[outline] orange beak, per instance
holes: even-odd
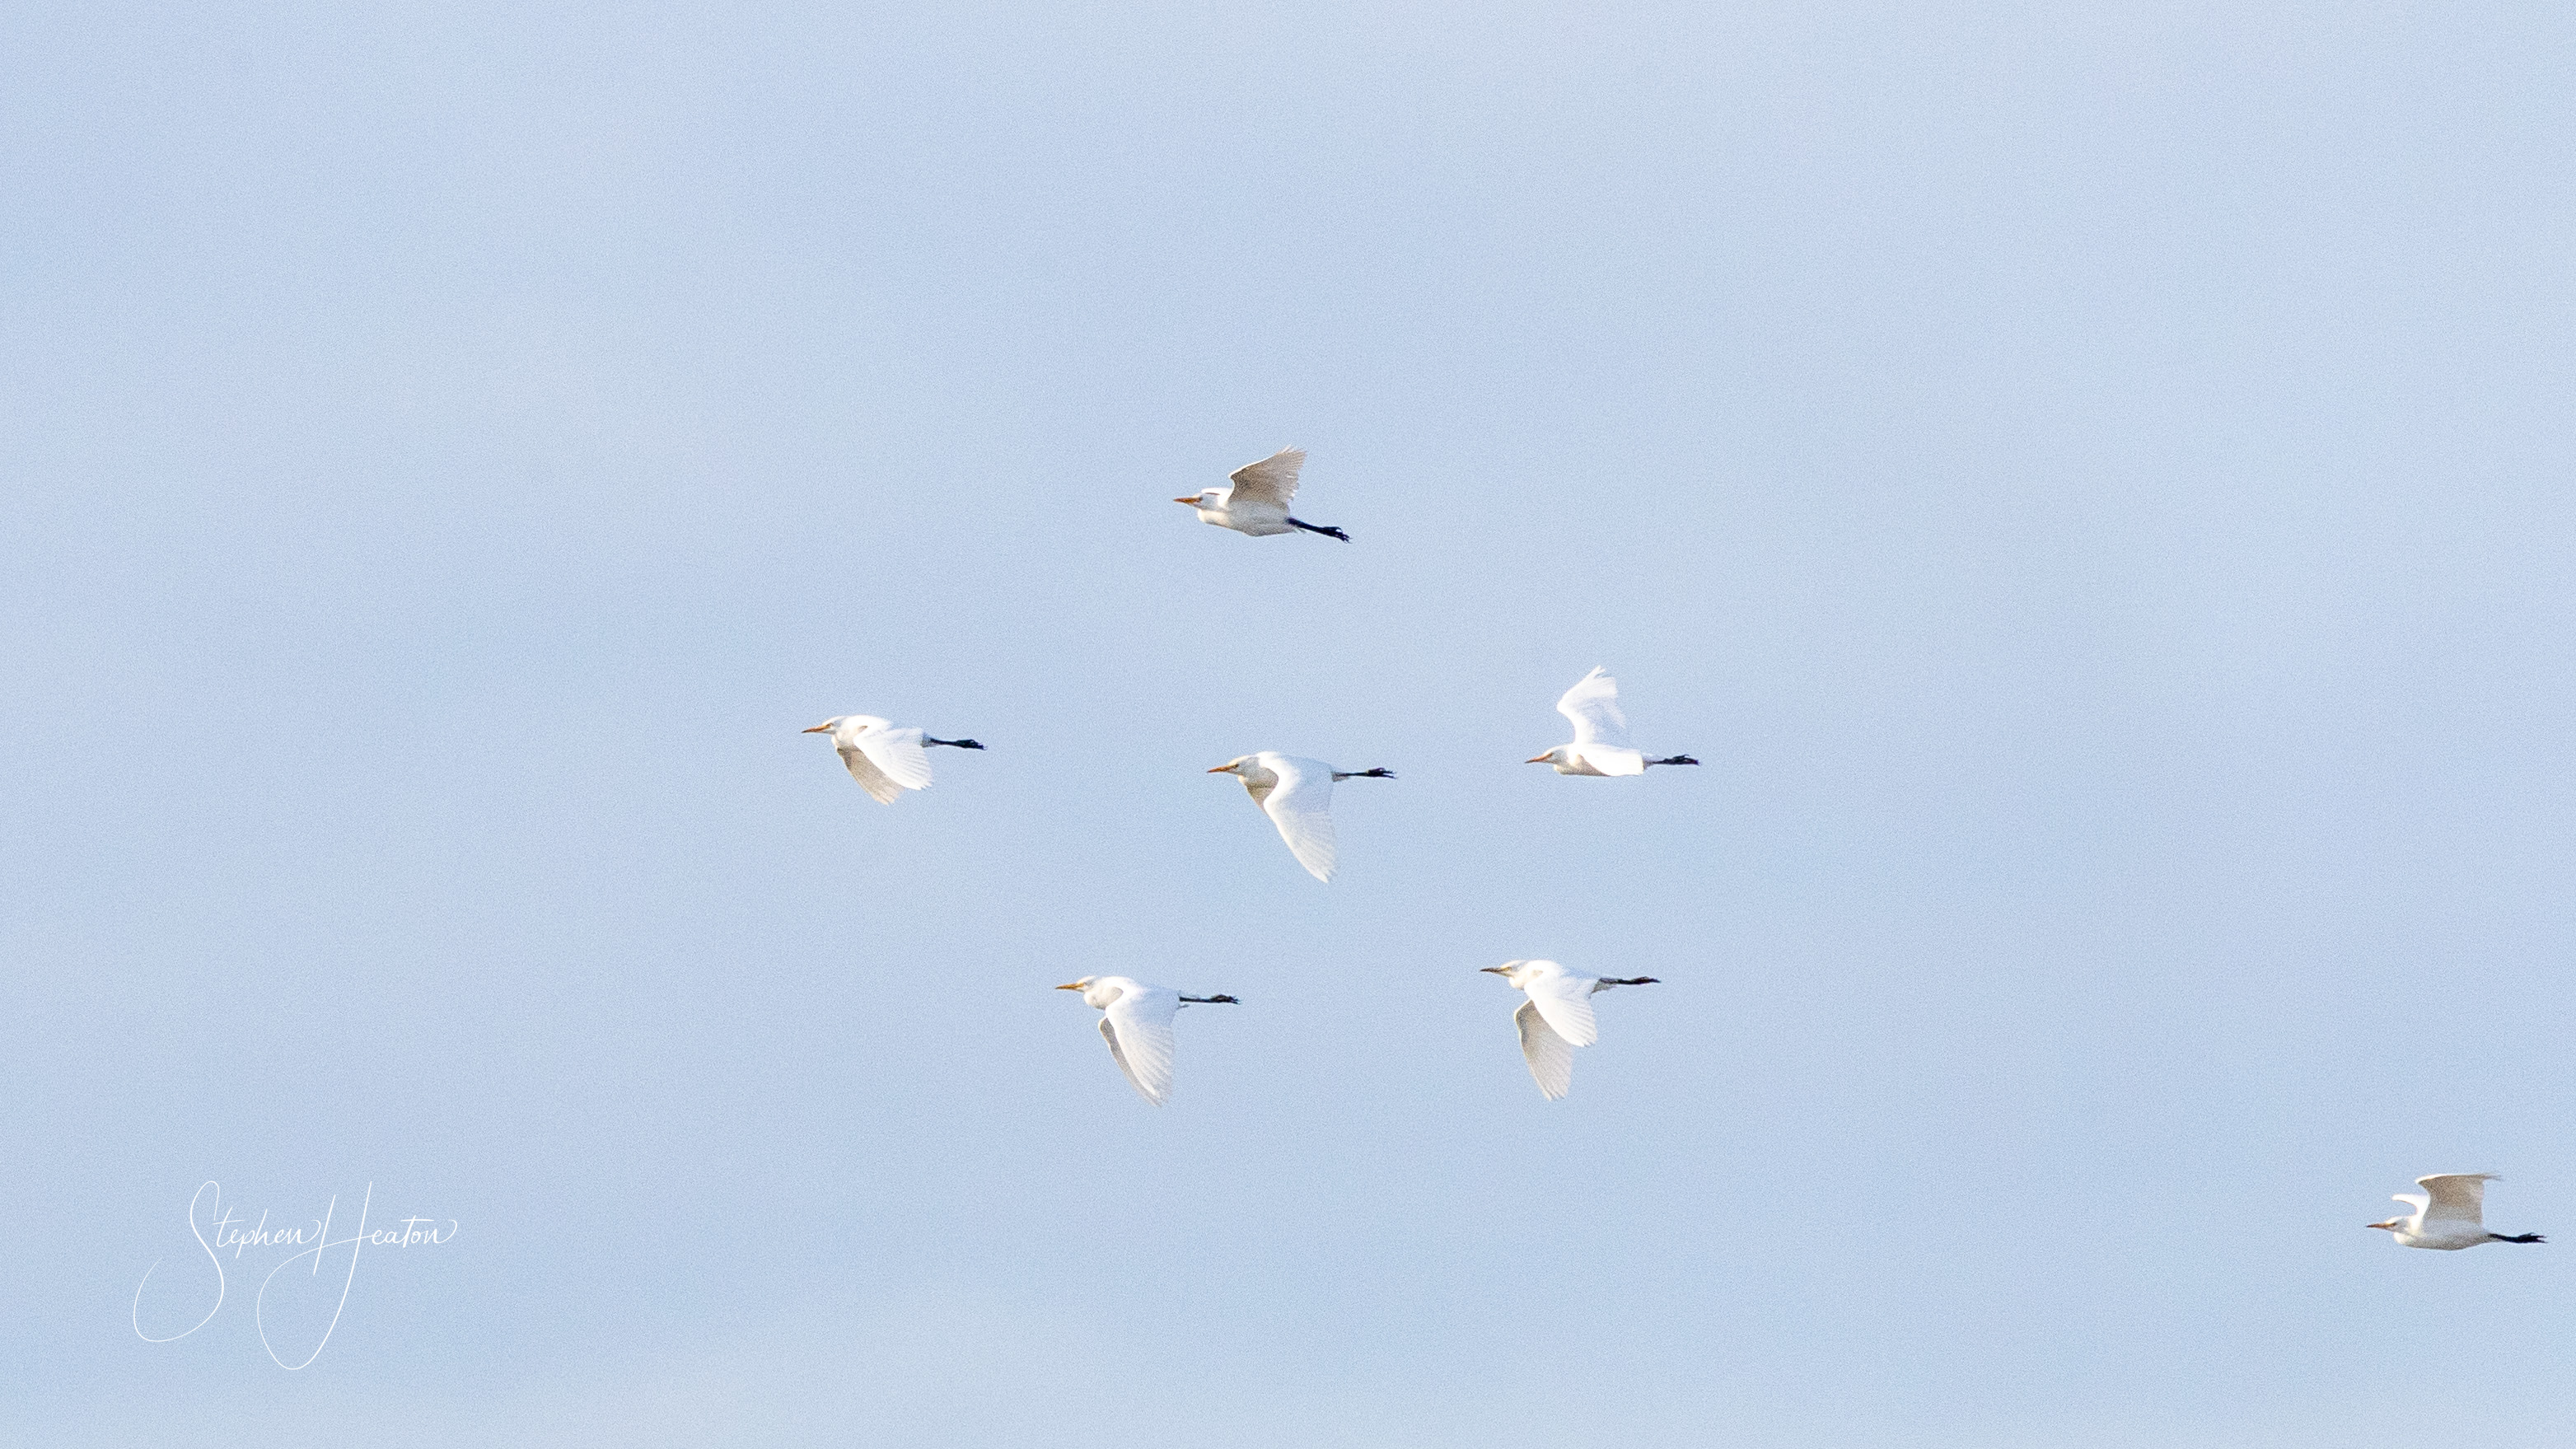
[[[1066,983],[1052,988],[1059,990],[1078,990],[1082,989],[1079,983]]]
[[[1231,773],[1231,766],[1219,766],[1208,769],[1205,773]]]
[[[1550,761],[1546,755],[1534,757],[1524,761],[1526,763],[1549,763]]]
[[[830,732],[830,726],[826,725],[818,725],[799,732],[807,733]]]
[[[1506,968],[1500,967],[1490,967],[1486,968],[1479,968],[1480,972],[1508,975]]]
[[[1174,502],[1196,506],[1200,500],[1195,497],[1181,497],[1173,499]]]

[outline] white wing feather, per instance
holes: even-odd
[[[1524,988],[1531,1003],[1557,1034],[1573,1047],[1594,1045],[1598,1037],[1596,1018],[1589,999],[1593,983],[1592,978],[1563,975],[1549,975],[1532,978]]]
[[[861,748],[855,745],[839,746],[840,755],[853,778],[879,803],[890,804],[902,796],[903,788],[887,777]]]
[[[1548,1100],[1562,1099],[1569,1093],[1574,1049],[1551,1028],[1534,1000],[1527,1000],[1513,1012],[1521,1047],[1532,1077]]]
[[[2425,1222],[2456,1221],[2475,1225],[2482,1222],[2483,1185],[2497,1175],[2483,1174],[2446,1174],[2421,1177],[2415,1181],[2430,1195],[2424,1211]]]
[[[1293,498],[1306,454],[1302,448],[1288,447],[1263,460],[1238,468],[1229,476],[1234,489],[1228,499],[1229,507],[1266,504],[1284,511]]]
[[[1160,1107],[1167,1102],[1173,1084],[1175,1039],[1171,1024],[1179,1005],[1176,992],[1149,988],[1125,993],[1104,1010],[1099,1028],[1120,1068],[1135,1089],[1149,1102]]]
[[[931,782],[931,770],[923,743],[924,731],[918,728],[871,729],[857,736],[857,745],[882,774],[899,786],[911,789],[925,789]]]
[[[1576,745],[1601,744],[1623,748],[1628,747],[1628,724],[1618,704],[1615,678],[1597,666],[1559,699],[1556,707],[1573,725]]]
[[[1331,768],[1319,762],[1288,757],[1272,757],[1263,761],[1279,779],[1259,800],[1298,862],[1319,881],[1330,882],[1335,871],[1337,849],[1333,822],[1329,812],[1333,784]]]

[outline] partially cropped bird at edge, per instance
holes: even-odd
[[[980,750],[986,748],[973,739],[948,740],[929,737],[920,728],[897,728],[884,718],[864,715],[837,716],[801,732],[829,734],[851,776],[877,801],[890,805],[906,790],[926,789],[932,781],[925,746],[939,746]]]
[[[1287,447],[1262,460],[1240,467],[1230,475],[1230,487],[1204,489],[1198,494],[1173,500],[1194,507],[1203,522],[1257,537],[1302,531],[1350,542],[1349,536],[1338,527],[1310,524],[1288,514],[1307,453],[1301,448]]]
[[[2415,1213],[2365,1225],[2391,1232],[2395,1242],[2402,1247],[2455,1251],[2494,1242],[2521,1244],[2541,1244],[2547,1240],[2539,1234],[2505,1235],[2488,1232],[2482,1224],[2483,1185],[2500,1178],[2494,1173],[2428,1175],[2415,1180],[2425,1193],[2392,1195],[2394,1200],[2415,1206]]]
[[[1299,863],[1318,880],[1329,883],[1336,870],[1337,844],[1329,806],[1334,783],[1351,778],[1394,779],[1393,771],[1383,768],[1343,772],[1324,762],[1265,751],[1239,757],[1206,772],[1236,774],[1254,801],[1264,810]]]
[[[1701,762],[1686,754],[1652,759],[1628,743],[1628,723],[1618,703],[1616,679],[1598,666],[1562,696],[1555,708],[1573,724],[1575,741],[1554,747],[1524,763],[1548,763],[1558,774],[1607,777],[1641,775],[1650,766],[1697,765]]]
[[[1098,1028],[1117,1064],[1136,1091],[1154,1106],[1166,1105],[1172,1087],[1175,1037],[1171,1026],[1178,1010],[1189,1004],[1240,1004],[1231,995],[1187,996],[1169,988],[1145,984],[1123,976],[1086,976],[1054,988],[1080,992],[1085,1003],[1103,1012]]]
[[[1542,1094],[1551,1101],[1564,1098],[1570,1090],[1574,1048],[1594,1045],[1599,1033],[1590,997],[1615,987],[1659,984],[1656,978],[1591,977],[1578,974],[1551,960],[1519,960],[1479,970],[1501,976],[1528,997],[1513,1015],[1525,1061]]]

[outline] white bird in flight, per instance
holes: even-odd
[[[1627,721],[1617,702],[1616,680],[1601,667],[1596,667],[1561,697],[1555,708],[1574,725],[1575,741],[1551,749],[1524,762],[1550,764],[1559,775],[1638,776],[1650,765],[1698,765],[1698,760],[1686,755],[1650,759],[1628,743]]]
[[[850,774],[877,801],[891,805],[906,789],[917,790],[930,786],[931,772],[924,746],[942,746],[979,750],[986,748],[973,739],[947,740],[930,738],[919,728],[896,728],[885,718],[863,715],[836,716],[801,732],[829,734]]]
[[[1251,798],[1265,810],[1298,862],[1319,881],[1330,882],[1335,871],[1336,838],[1329,810],[1333,784],[1346,778],[1396,778],[1384,767],[1344,773],[1321,761],[1264,751],[1240,757],[1206,772],[1238,775]]]
[[[1202,522],[1258,537],[1285,534],[1297,529],[1350,542],[1348,535],[1336,527],[1312,525],[1288,515],[1306,453],[1302,448],[1289,447],[1232,472],[1229,488],[1212,488],[1174,501],[1195,507]]]
[[[1140,1095],[1155,1106],[1165,1105],[1172,1087],[1175,1037],[1171,1026],[1178,1008],[1192,1004],[1240,1004],[1232,995],[1186,996],[1168,988],[1148,985],[1123,976],[1086,976],[1054,988],[1081,992],[1085,1003],[1104,1012],[1098,1027],[1119,1067]]]
[[[2415,1180],[2426,1193],[2392,1195],[2394,1200],[2416,1206],[2413,1214],[2370,1224],[2371,1228],[2390,1231],[2399,1246],[2453,1251],[2494,1242],[2535,1244],[2547,1241],[2539,1234],[2503,1235],[2488,1232],[2481,1221],[2484,1183],[2499,1179],[2494,1173],[2428,1175]]]
[[[1592,1045],[1599,1035],[1590,996],[1614,987],[1657,984],[1657,978],[1595,978],[1572,973],[1554,960],[1522,960],[1480,970],[1502,976],[1528,998],[1513,1014],[1523,1054],[1533,1078],[1545,1097],[1555,1101],[1569,1094],[1574,1048]]]

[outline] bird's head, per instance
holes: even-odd
[[[1545,763],[1553,765],[1561,765],[1568,761],[1567,747],[1560,745],[1525,761],[1525,763]]]
[[[1175,498],[1175,502],[1203,509],[1216,507],[1217,490],[1209,489],[1195,495]]]
[[[820,732],[837,735],[846,731],[854,735],[875,730],[892,729],[892,721],[883,717],[863,715],[848,715],[835,717],[803,732]]]
[[[2395,1232],[2408,1231],[2417,1220],[2413,1215],[2396,1217],[2365,1226]],[[2394,1194],[2391,1199],[2422,1213],[2430,1206],[2430,1197],[2411,1194]]]

